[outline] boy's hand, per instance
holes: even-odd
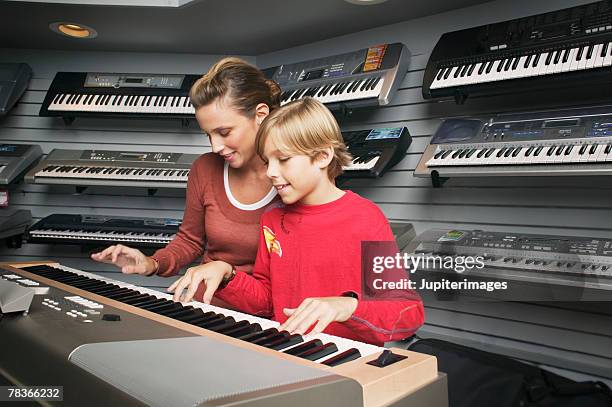
[[[350,297],[323,297],[321,298],[308,298],[303,301],[298,308],[292,309],[285,308],[283,311],[289,317],[279,328],[279,330],[285,330],[291,333],[303,334],[316,322],[315,326],[310,333],[315,334],[321,333],[331,322],[343,322],[347,320],[351,317],[358,305],[358,300]]]
[[[202,301],[210,305],[212,298],[222,281],[224,277],[229,276],[233,269],[231,265],[222,261],[213,261],[208,263],[193,267],[188,269],[184,276],[174,282],[166,291],[174,293],[173,300],[175,301],[188,302],[192,300],[200,283],[204,281],[206,288]],[[183,289],[188,289],[183,296]]]

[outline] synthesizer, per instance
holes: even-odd
[[[425,150],[415,171],[416,177],[491,176],[506,176],[607,175],[612,174],[612,107],[601,106],[590,108],[572,109],[542,112],[501,115],[485,118],[450,119],[443,122],[433,137],[430,144]]]
[[[42,151],[40,145],[16,144],[0,144],[0,185],[7,185],[15,181],[20,180],[23,174],[34,164],[39,160],[42,155]]]
[[[307,406],[315,402],[326,406],[333,399],[334,405],[345,406],[359,405],[376,406],[401,401],[401,405],[447,407],[445,376],[437,373],[436,359],[431,356],[394,348],[390,350],[326,334],[301,336],[279,331],[277,322],[198,302],[184,303],[173,302],[168,294],[124,283],[53,263],[2,264],[0,274],[15,275],[49,287],[48,294],[35,296],[27,316],[5,315],[2,321],[4,344],[15,351],[3,356],[2,373],[24,384],[41,383],[63,385],[67,405],[109,405],[109,399],[116,399],[114,405],[286,405]],[[273,383],[259,383],[273,377]]]
[[[560,10],[443,34],[431,54],[424,75],[422,90],[425,98],[434,98],[452,96],[460,103],[470,94],[498,93],[505,90],[513,91],[538,87],[553,87],[574,85],[581,86],[609,81],[612,62],[612,1],[607,0]]]
[[[50,154],[35,167],[27,173],[25,178],[27,183],[43,184],[88,185],[117,186],[159,188],[186,188],[188,174],[191,164],[200,156],[196,154],[168,153],[164,152],[129,152],[102,150],[79,150],[53,149]]]
[[[32,69],[28,64],[22,63],[0,63],[0,116],[6,115],[15,105],[26,90],[32,76]]]
[[[21,247],[23,234],[25,234],[32,221],[32,216],[30,210],[6,208],[0,208],[0,239],[4,239],[8,247],[15,248]]]
[[[137,247],[165,247],[175,236],[181,223],[180,219],[171,219],[93,215],[53,214],[40,220],[30,227],[27,234],[28,243],[57,243],[87,245],[94,245],[99,244],[106,245],[122,243]]]
[[[409,146],[411,145],[412,139],[406,127],[399,127],[395,128],[384,128],[365,130],[345,132],[342,135],[349,152],[353,157],[352,162],[347,166],[343,168],[344,172],[343,177],[379,177],[403,159]]]
[[[477,277],[506,280],[514,283],[512,295],[525,297],[542,291],[525,292],[526,285],[550,287],[564,287],[571,291],[564,292],[583,295],[588,291],[589,295],[596,296],[590,299],[609,297],[612,286],[612,238],[599,238],[476,230],[453,230],[431,229],[418,236],[413,242],[413,254],[428,257],[437,256],[446,261],[451,258],[481,256],[483,266],[462,269],[458,272],[446,269],[439,263],[429,261],[427,270],[449,273],[459,278],[466,277]],[[545,300],[535,296],[534,300]]]
[[[189,98],[189,92],[193,84],[200,76],[196,75],[162,74],[109,73],[81,72],[58,72],[55,77],[45,97],[39,113],[40,116],[59,116],[67,118],[69,122],[76,117],[85,116],[128,116],[166,118],[170,117],[179,118],[192,118],[195,112]]]
[[[409,63],[410,55],[409,51],[404,44],[398,43],[380,45],[342,54],[263,69],[264,74],[278,83],[282,90],[281,99],[281,104],[285,104],[298,99],[309,96],[327,105],[329,109],[348,108],[367,106],[380,106],[389,104],[393,96],[404,78]]]

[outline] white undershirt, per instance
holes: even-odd
[[[257,202],[250,204],[244,204],[240,202],[235,198],[231,192],[229,184],[229,163],[225,161],[224,166],[223,180],[225,192],[231,204],[237,208],[242,210],[251,211],[259,209],[265,206],[273,200],[277,194],[276,190],[273,186],[266,196]]]

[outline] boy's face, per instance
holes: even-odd
[[[264,156],[267,161],[267,175],[271,180],[279,195],[285,204],[292,204],[298,202],[305,204],[317,204],[316,200],[317,190],[321,188],[322,183],[328,181],[326,168],[321,168],[318,160],[312,160],[309,156],[298,154],[289,154],[281,152],[275,144],[269,137],[264,146]]]

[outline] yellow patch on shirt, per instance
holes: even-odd
[[[271,229],[266,226],[263,226],[263,230],[264,236],[266,243],[267,248],[269,253],[276,253],[280,257],[282,257],[282,249],[280,243],[277,239],[274,233]]]

